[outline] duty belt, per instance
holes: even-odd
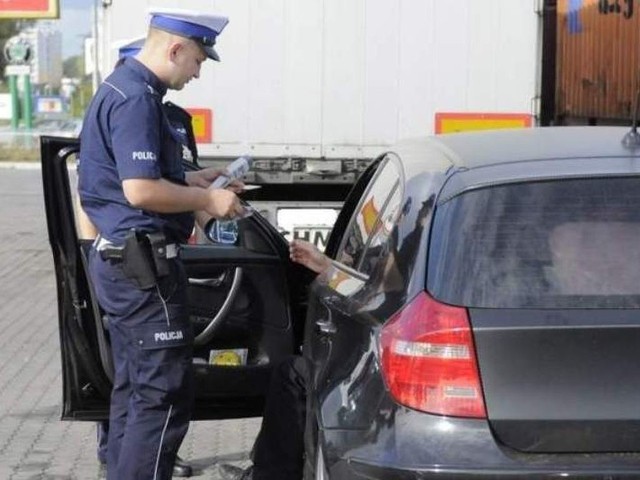
[[[124,244],[119,245],[114,243],[99,235],[98,235],[93,244],[94,248],[98,251],[103,260],[123,260]],[[172,243],[173,244],[158,245],[153,248],[153,255],[162,258],[171,259],[177,257],[178,253],[178,244]]]

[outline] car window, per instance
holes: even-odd
[[[433,296],[447,303],[488,308],[640,308],[640,178],[622,178],[578,179],[504,185],[472,191],[453,198],[436,209],[429,250],[427,287]]]
[[[357,269],[364,274],[370,275],[380,259],[387,254],[390,246],[387,241],[398,216],[401,197],[401,191],[397,182],[393,191],[384,209],[375,225],[374,230],[369,237],[369,241],[358,263]]]
[[[344,236],[336,257],[337,261],[367,274],[371,272],[380,254],[380,248],[385,242],[389,235],[391,226],[397,214],[400,197],[399,187],[400,181],[400,173],[398,165],[392,160],[393,156],[389,155],[385,163],[373,178],[351,220]]]

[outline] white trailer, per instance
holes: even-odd
[[[200,79],[179,92],[171,92],[167,98],[193,112],[201,157],[207,162],[227,161],[247,152],[256,159],[249,181],[270,185],[322,185],[327,192],[352,183],[368,162],[401,138],[428,135],[439,131],[508,125],[536,117],[539,96],[542,19],[535,0],[181,0],[113,0],[102,10],[101,75],[106,76],[117,59],[113,43],[145,34],[148,7],[174,7],[227,14],[231,21],[215,45],[222,63],[204,62]],[[333,207],[338,199],[327,197]]]

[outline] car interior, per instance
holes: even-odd
[[[190,318],[194,329],[194,369],[196,377],[196,417],[200,401],[207,418],[225,418],[260,414],[272,366],[293,352],[299,342],[300,328],[295,326],[292,304],[299,300],[298,289],[290,290],[289,283],[302,287],[300,280],[290,281],[297,269],[289,267],[287,242],[269,223],[257,214],[239,221],[239,238],[236,245],[217,245],[210,242],[181,246],[181,254],[189,279],[188,293]],[[42,152],[60,151],[46,168],[44,161],[45,192],[48,222],[54,221],[57,234],[51,240],[56,258],[56,274],[62,275],[72,297],[62,309],[60,316],[66,324],[61,327],[73,353],[86,356],[88,361],[79,362],[91,380],[92,389],[108,400],[113,372],[108,333],[108,318],[101,309],[90,285],[87,259],[92,239],[79,240],[75,193],[75,169],[72,161],[78,149],[76,144],[60,150],[60,143],[51,142]],[[215,415],[211,413],[211,405],[217,406]]]

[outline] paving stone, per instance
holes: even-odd
[[[0,450],[0,480],[88,480],[105,478],[96,458],[96,435],[94,422],[60,422],[62,388],[57,316],[55,276],[48,241],[40,175],[39,169],[4,168],[0,161],[0,333]],[[249,465],[248,457],[260,424],[260,419],[192,422],[180,452],[181,456],[193,463],[197,479],[219,480],[217,463],[231,463],[242,466]]]

